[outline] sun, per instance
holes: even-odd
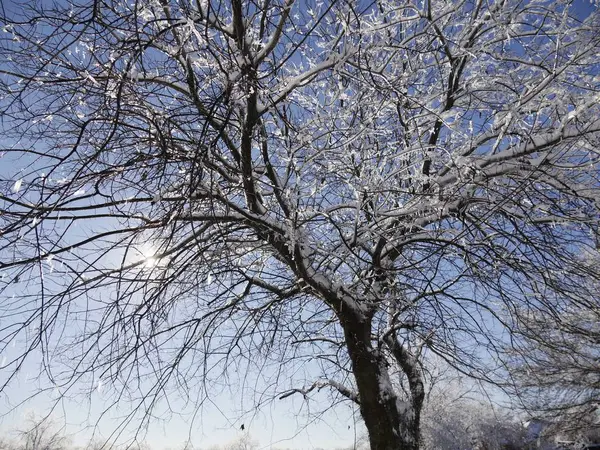
[[[152,268],[157,265],[159,261],[156,255],[157,252],[155,247],[149,243],[145,243],[139,250],[143,258],[143,266],[146,268]]]

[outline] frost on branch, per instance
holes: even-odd
[[[6,390],[19,364],[41,351],[44,372],[68,394],[102,379],[102,392],[123,402],[143,398],[131,414],[144,421],[159,413],[145,409],[177,394],[205,402],[224,380],[240,381],[240,393],[261,392],[252,400],[321,392],[353,402],[363,416],[373,449],[419,448],[421,411],[434,355],[465,375],[520,393],[523,386],[506,386],[509,367],[517,373],[534,354],[540,375],[573,346],[592,365],[585,326],[597,311],[599,207],[599,13],[582,14],[563,2],[340,2],[270,1],[266,5],[244,2],[128,1],[112,0],[91,5],[71,2],[10,12],[0,39],[0,84],[3,142],[0,187],[0,344],[26,342],[1,388]],[[569,388],[574,375],[543,386],[550,393]],[[543,345],[548,332],[561,347],[556,353]]]

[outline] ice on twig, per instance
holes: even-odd
[[[12,192],[18,193],[20,190],[22,186],[22,179],[18,179],[14,184],[12,190],[14,191]]]

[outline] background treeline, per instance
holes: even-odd
[[[472,397],[469,392],[464,392],[459,396],[437,391],[430,399],[425,410],[423,429],[423,450],[438,450],[442,449],[455,450],[519,450],[542,449],[548,450],[576,448],[585,449],[587,444],[600,443],[600,429],[591,417],[587,423],[568,423],[567,421],[535,419],[525,420],[512,414],[509,409],[496,408],[487,403]],[[31,415],[24,421],[23,426],[0,438],[0,450],[101,450],[113,447],[99,439],[93,440],[85,446],[74,445],[72,440],[58,422],[50,418],[42,419]],[[202,443],[182,442],[162,450],[255,450],[276,448],[258,441],[247,430],[230,441],[216,446],[204,447]],[[340,447],[335,450],[368,450],[368,440],[364,434],[351,446]],[[143,442],[139,442],[121,446],[131,450],[158,450]],[[278,450],[292,450],[282,448],[277,446]]]

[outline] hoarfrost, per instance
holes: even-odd
[[[13,192],[18,193],[20,190],[21,189],[23,180],[21,178],[14,183],[13,188],[12,187]]]

